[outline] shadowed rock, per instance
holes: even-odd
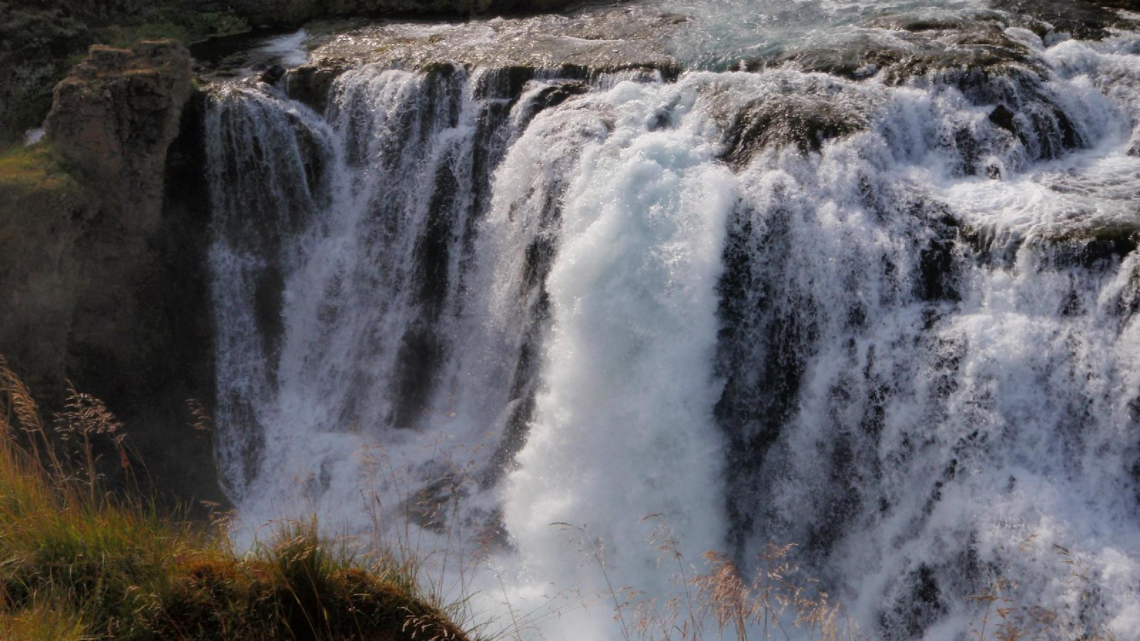
[[[33,387],[49,414],[61,406],[66,380],[99,397],[127,424],[131,442],[143,459],[156,486],[182,500],[225,501],[218,486],[209,434],[188,429],[187,398],[198,398],[209,404],[214,392],[209,301],[205,257],[208,229],[197,117],[180,118],[191,94],[189,55],[181,45],[167,41],[143,43],[133,50],[98,47],[57,89],[45,143],[4,158],[25,160],[18,171],[0,170],[0,287],[9,296],[0,308],[0,350]]]
[[[797,95],[785,95],[776,99],[766,98],[753,102],[736,113],[725,135],[726,149],[721,157],[736,167],[742,167],[759,151],[770,146],[796,146],[804,153],[819,152],[826,141],[845,137],[866,128],[867,123],[861,113],[827,96]]]

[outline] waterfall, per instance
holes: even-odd
[[[650,73],[566,77],[568,73],[439,65],[416,71],[362,65],[337,77],[321,114],[265,84],[237,82],[212,91],[206,121],[214,233],[211,258],[218,337],[218,456],[241,520],[252,526],[295,512],[314,511],[348,533],[374,529],[372,502],[434,505],[407,511],[427,536],[442,536],[441,514],[473,545],[488,538],[505,594],[532,603],[548,592],[628,586],[664,596],[671,588],[644,517],[668,523],[686,562],[700,566],[702,552],[720,549],[747,567],[767,543],[798,543],[797,557],[867,632],[888,639],[961,640],[980,615],[977,596],[998,577],[1016,581],[1018,594],[1129,639],[1140,631],[1140,261],[1140,132],[1140,36],[1121,32],[1101,41],[1046,42],[1028,29],[1009,27],[1003,35],[1019,49],[1014,62],[990,67],[932,66],[862,78],[787,65],[753,72],[688,71],[671,81]],[[604,604],[543,624],[547,638],[622,638]],[[559,522],[582,530],[580,540],[605,547],[606,577],[568,545]],[[399,481],[377,474],[377,466],[403,469]]]

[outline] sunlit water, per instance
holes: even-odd
[[[541,73],[514,96],[509,74],[486,69],[429,74],[364,66],[337,78],[326,113],[316,113],[265,85],[235,84],[214,91],[207,119],[215,241],[211,254],[218,339],[218,455],[245,535],[274,518],[316,510],[331,530],[412,538],[415,548],[489,553],[474,575],[441,568],[449,583],[470,582],[481,611],[509,628],[507,613],[531,612],[524,638],[621,639],[608,593],[629,586],[661,599],[678,590],[649,537],[661,522],[670,526],[685,563],[701,569],[703,551],[722,550],[748,566],[768,542],[800,544],[796,557],[871,635],[892,639],[963,640],[985,605],[970,599],[1005,577],[1018,583],[1011,595],[1128,639],[1140,636],[1140,357],[1139,167],[1135,124],[1140,118],[1140,37],[1124,32],[1102,42],[1050,41],[1011,26],[1038,68],[967,82],[948,72],[891,83],[879,75],[860,81],[782,68],[753,73],[693,71],[670,83],[646,74],[601,77],[585,88]],[[867,18],[920,3],[759,2],[668,6],[697,14],[687,58],[716,71],[757,53],[843,38]],[[838,134],[789,140],[740,126],[819,111],[842,123]],[[543,109],[557,86],[573,88],[561,103]]]
[[[874,18],[909,13],[931,18],[967,15],[988,7],[984,0],[863,0],[683,0],[650,4],[663,10],[692,17],[682,34],[670,43],[671,52],[691,66],[719,68],[730,67],[744,60],[781,53],[805,45],[821,47],[848,45],[851,39],[867,34],[865,23]]]

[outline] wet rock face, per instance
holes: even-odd
[[[285,76],[285,89],[290,98],[297,100],[320,112],[325,112],[332,86],[336,78],[351,67],[351,61],[340,59],[326,59],[290,70]]]
[[[149,230],[157,228],[162,201],[163,173],[167,149],[177,135],[183,107],[191,94],[191,60],[189,52],[181,45],[172,41],[141,42],[131,50],[94,45],[87,60],[74,68],[71,75],[56,87],[53,106],[45,124],[48,137],[62,154],[106,189],[106,199],[115,205],[124,225]]]
[[[868,22],[860,36],[838,47],[809,47],[788,51],[771,60],[756,60],[749,65],[757,68],[771,64],[790,64],[805,71],[827,73],[851,79],[863,79],[881,74],[890,84],[901,84],[916,76],[953,73],[979,75],[999,75],[1011,69],[1033,68],[1033,59],[1026,45],[1011,38],[1005,31],[1005,24],[988,12],[969,19],[930,20],[917,16],[902,15],[885,17]]]
[[[1119,25],[1122,21],[1116,10],[1140,10],[1140,3],[1136,0],[991,0],[995,8],[1026,16],[1030,16],[1048,24],[1056,33],[1066,33],[1076,38],[1089,39],[1099,39],[1108,35],[1108,29]]]
[[[754,103],[738,113],[727,130],[725,160],[735,167],[743,167],[759,150],[771,146],[797,146],[802,153],[819,152],[826,141],[845,137],[866,128],[867,124],[860,114],[823,96],[786,96],[779,100],[765,100]]]

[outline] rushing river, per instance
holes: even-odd
[[[667,6],[690,20],[666,45],[684,72],[631,71],[568,77],[556,71],[460,66],[419,71],[361,64],[337,77],[321,114],[263,83],[235,82],[214,90],[205,116],[215,239],[211,253],[217,332],[219,459],[242,522],[251,527],[281,516],[316,510],[330,529],[353,533],[398,530],[426,546],[488,553],[470,585],[519,610],[627,586],[661,597],[677,590],[648,537],[657,521],[669,524],[685,560],[700,569],[704,551],[721,550],[747,567],[768,542],[798,544],[795,557],[869,634],[886,639],[964,640],[986,604],[972,599],[1005,577],[1013,597],[1062,612],[1089,630],[1107,627],[1124,640],[1140,635],[1140,34],[1115,28],[1079,40],[985,2],[794,0],[688,1]],[[544,618],[533,625],[548,639],[622,639],[611,602]],[[604,546],[606,575],[599,572],[593,546]]]

